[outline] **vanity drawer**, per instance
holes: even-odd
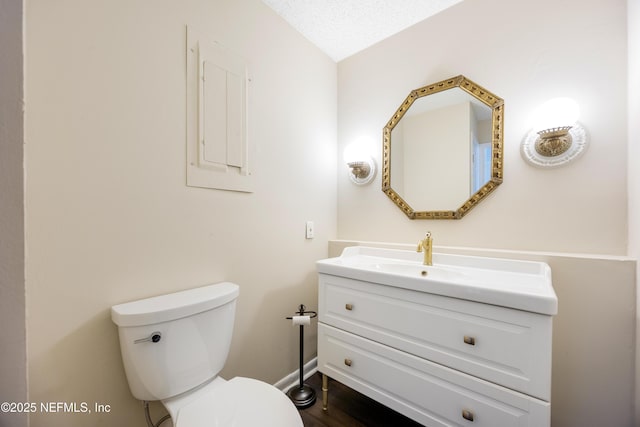
[[[340,382],[427,426],[527,427],[542,427],[550,425],[550,404],[425,360],[323,324],[318,323],[318,367],[319,371]]]
[[[389,346],[547,401],[550,401],[552,320],[549,316],[431,294],[387,286],[328,275],[320,274],[319,289],[319,321]]]

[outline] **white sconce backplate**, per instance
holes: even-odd
[[[524,160],[533,166],[543,168],[554,168],[562,166],[578,158],[584,153],[588,146],[588,137],[585,129],[579,123],[575,123],[568,132],[572,138],[572,143],[567,151],[556,156],[550,157],[542,155],[536,151],[535,144],[539,137],[538,133],[533,129],[526,135],[521,144],[521,154]]]

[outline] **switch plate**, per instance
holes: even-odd
[[[305,235],[306,239],[310,239],[314,238],[314,225],[313,221],[306,221],[306,228]]]

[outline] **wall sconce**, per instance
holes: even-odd
[[[577,121],[579,114],[579,108],[576,102],[568,98],[555,98],[546,102],[536,109],[532,117],[533,128],[525,137],[521,145],[521,153],[524,159],[535,167],[558,167],[576,159],[584,152],[588,144],[588,138],[585,130]]]
[[[356,142],[348,145],[344,150],[343,155],[344,160],[350,168],[349,176],[352,182],[358,185],[364,185],[372,181],[375,175],[376,169],[374,160],[370,155],[364,143],[360,142]]]

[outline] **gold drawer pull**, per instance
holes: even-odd
[[[345,309],[349,311],[353,310],[353,305],[348,303],[348,304],[345,305]]]
[[[464,343],[470,345],[474,346],[475,344],[475,338],[473,337],[468,336],[464,336]]]
[[[345,358],[344,363],[345,365],[350,367],[352,364],[352,360],[347,358]]]
[[[462,410],[462,417],[466,420],[473,422],[474,420],[474,416],[473,412],[465,409],[466,410]]]

